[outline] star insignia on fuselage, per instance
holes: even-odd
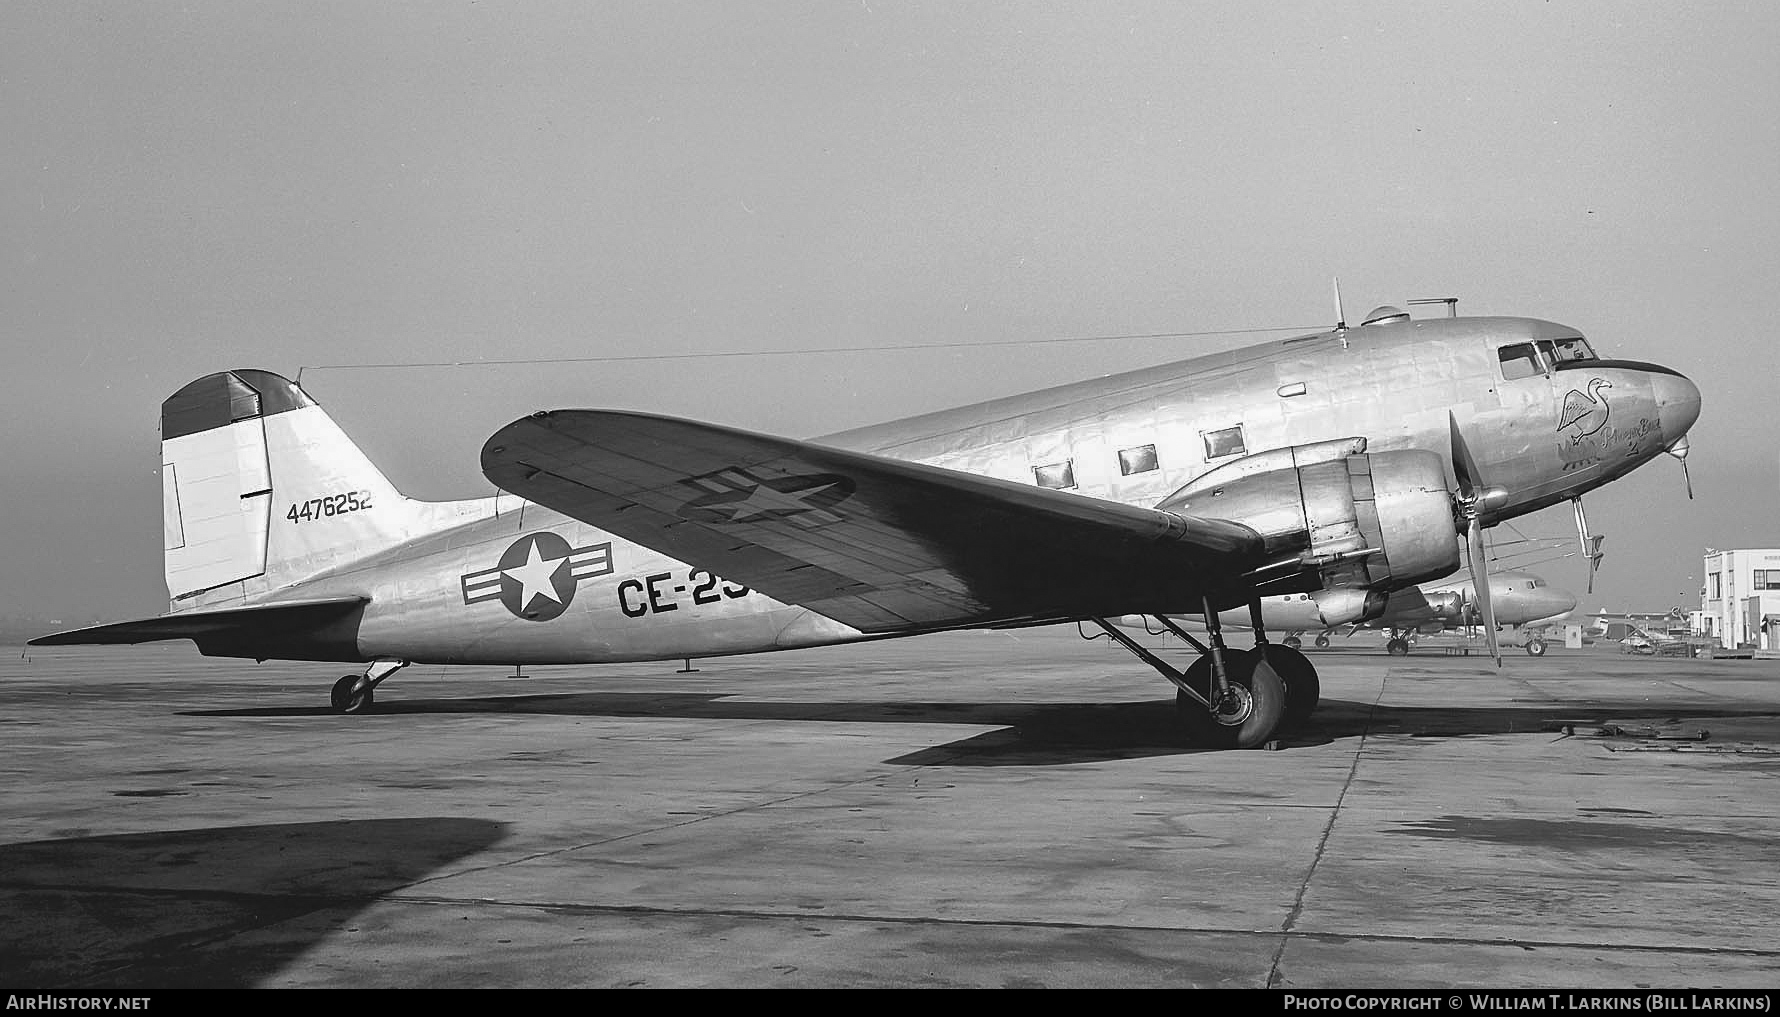
[[[495,567],[461,575],[461,583],[465,606],[498,599],[511,614],[530,621],[548,621],[561,615],[572,602],[580,581],[614,571],[610,542],[572,548],[565,538],[551,531],[542,531],[521,537],[507,548]]]
[[[703,493],[679,507],[678,514],[685,519],[717,524],[763,523],[782,520],[807,529],[839,522],[845,517],[832,509],[854,493],[856,486],[852,479],[836,474],[787,475],[769,478],[759,477],[740,467],[731,467],[681,482]]]

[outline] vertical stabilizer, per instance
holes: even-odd
[[[409,539],[420,515],[305,391],[282,377],[263,371],[239,370],[211,375],[190,383],[162,403],[162,468],[166,579],[174,609],[246,599]]]

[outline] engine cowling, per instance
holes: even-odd
[[[1408,449],[1365,454],[1364,439],[1355,438],[1263,452],[1222,466],[1174,493],[1157,507],[1176,512],[1243,523],[1261,535],[1274,561],[1264,572],[1284,577],[1315,573],[1309,588],[1390,591],[1448,575],[1459,567],[1458,533],[1442,460],[1435,452]]]
[[[1452,591],[1441,591],[1424,593],[1429,609],[1436,618],[1457,620],[1466,613],[1465,599],[1460,593]]]
[[[1381,591],[1362,588],[1331,588],[1315,591],[1308,595],[1317,608],[1318,620],[1327,628],[1367,621],[1383,615],[1389,598]]]

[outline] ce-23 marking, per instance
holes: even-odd
[[[691,602],[697,605],[719,604],[723,598],[735,599],[747,596],[751,591],[746,587],[726,581],[701,568],[687,571],[684,583],[665,585],[674,580],[674,573],[664,572],[621,582],[617,589],[618,606],[627,617],[639,618],[652,613],[661,613],[678,610],[681,606],[677,598],[691,590]]]
[[[372,508],[372,493],[363,490],[334,494],[291,504],[285,517],[294,524],[321,519]]]

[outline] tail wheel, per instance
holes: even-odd
[[[374,691],[362,675],[348,674],[337,681],[332,688],[330,700],[332,708],[336,713],[347,714],[363,714],[369,712],[374,702]]]
[[[1282,725],[1287,705],[1286,685],[1272,667],[1262,660],[1258,654],[1233,651],[1224,654],[1231,687],[1210,709],[1183,691],[1177,691],[1177,712],[1195,748],[1215,749],[1260,747],[1272,739]],[[1211,671],[1209,658],[1203,656],[1185,671],[1185,680],[1197,691],[1209,696]]]
[[[1305,655],[1295,647],[1270,643],[1249,652],[1255,656],[1260,650],[1265,650],[1267,662],[1282,681],[1286,691],[1286,707],[1281,728],[1297,727],[1307,721],[1320,700],[1320,681],[1314,667]]]

